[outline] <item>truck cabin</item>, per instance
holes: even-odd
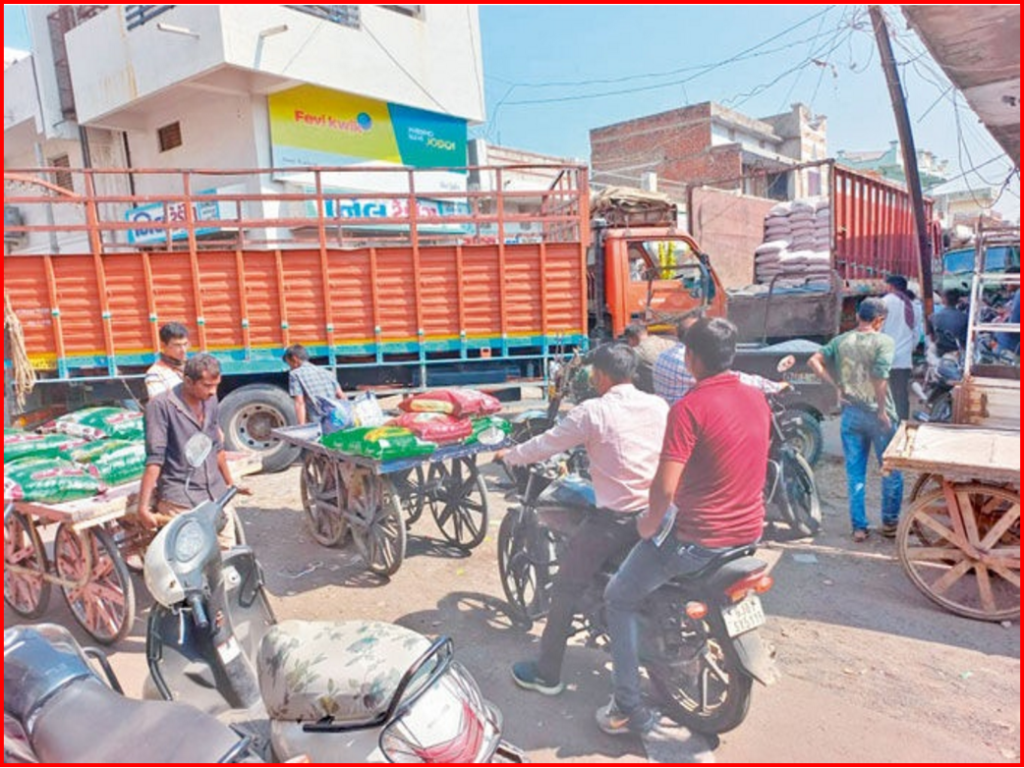
[[[657,331],[660,324],[670,327],[673,319],[702,306],[711,314],[725,315],[725,290],[695,240],[686,233],[664,228],[632,228],[624,230],[604,229],[588,258],[591,307],[595,306],[596,296],[593,275],[599,263],[603,264],[605,305],[609,331],[613,338],[619,338],[630,322],[641,320]],[[599,247],[601,259],[595,256]]]

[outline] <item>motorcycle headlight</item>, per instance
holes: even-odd
[[[472,677],[457,663],[453,663],[447,672],[408,706],[400,709],[398,715],[382,732],[380,743],[381,751],[388,760],[395,763],[448,764],[486,763],[499,745],[501,730],[500,715],[485,703]]]

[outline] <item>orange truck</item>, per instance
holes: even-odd
[[[703,248],[678,225],[678,211],[670,200],[634,192],[590,196],[585,167],[471,169],[492,179],[488,189],[429,190],[414,169],[378,168],[391,192],[353,193],[344,169],[300,169],[284,178],[275,171],[179,171],[124,169],[39,169],[5,172],[5,411],[14,417],[102,401],[137,399],[142,395],[142,374],[157,356],[159,327],[167,321],[182,321],[190,330],[193,350],[217,355],[225,373],[221,410],[228,447],[261,451],[269,471],[290,465],[296,451],[274,439],[270,431],[296,420],[281,354],[289,344],[304,343],[317,363],[334,369],[345,388],[380,386],[403,389],[470,383],[495,385],[543,377],[550,354],[600,338],[618,337],[631,320],[667,321],[699,305],[718,315],[727,313],[727,294]],[[532,187],[519,182],[524,178],[545,180]]]

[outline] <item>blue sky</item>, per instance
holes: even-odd
[[[755,117],[786,111],[793,102],[801,101],[828,118],[829,152],[886,148],[897,132],[865,6],[746,5],[737,6],[637,5],[480,5],[480,15],[488,121],[471,132],[498,143],[561,156],[588,158],[590,128],[710,99]],[[951,174],[973,184],[1002,188],[1013,166],[941,72],[894,6],[887,6],[918,148],[930,150],[950,162]],[[28,48],[21,5],[4,5],[5,47]],[[1019,181],[1012,181],[998,207],[1013,220],[1019,219]]]

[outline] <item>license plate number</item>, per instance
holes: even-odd
[[[727,631],[730,637],[734,637],[757,628],[765,623],[765,616],[760,599],[755,595],[749,595],[740,603],[723,608],[723,617]]]

